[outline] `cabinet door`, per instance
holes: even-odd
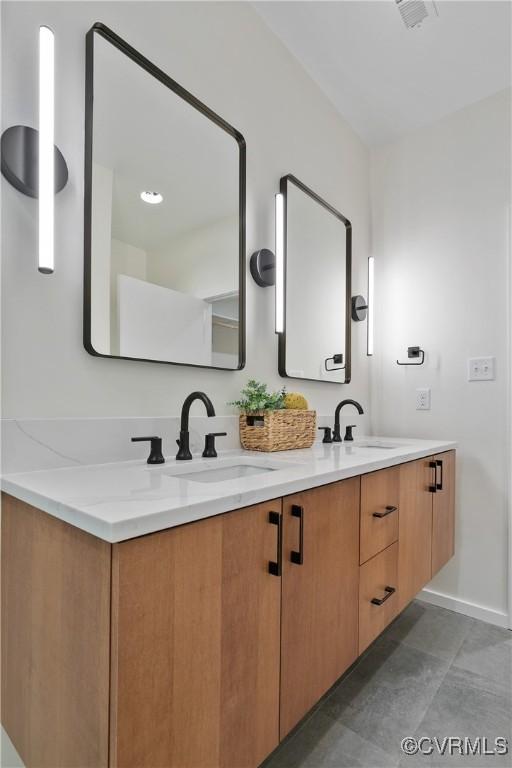
[[[363,475],[361,479],[361,508],[360,531],[360,563],[362,564],[397,540],[399,525],[399,487],[400,467],[393,467]]]
[[[114,545],[113,550],[111,724],[110,765],[121,768],[243,768],[256,766],[278,745],[279,699],[280,601],[281,578],[269,573],[269,561],[276,561],[278,527],[268,513],[281,513],[281,499]]]
[[[386,549],[373,557],[360,567],[359,604],[359,653],[361,654],[395,617],[398,611],[397,577],[398,571],[398,543],[396,542]]]
[[[436,472],[436,492],[432,494],[433,500],[432,553],[432,576],[436,574],[440,569],[454,555],[455,507],[455,451],[447,451],[433,457],[437,465]]]
[[[400,465],[399,528],[398,582],[398,602],[400,611],[407,605],[431,578],[432,524],[432,513],[433,495],[431,488],[434,481],[434,473],[431,467],[432,458],[425,458]]]
[[[353,478],[348,480],[287,497],[283,501],[283,525],[284,533],[282,591],[281,703],[280,733],[283,738],[357,657],[358,638],[359,493],[360,478]]]

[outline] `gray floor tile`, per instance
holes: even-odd
[[[0,727],[0,768],[24,768],[24,764],[19,756],[10,739],[3,727]]]
[[[390,768],[397,765],[397,760],[346,727],[318,710],[288,741],[284,743],[264,765],[264,768]]]
[[[445,609],[415,602],[408,606],[402,613],[384,633],[383,638],[392,639],[445,660],[451,661],[455,658],[474,622],[472,619]]]
[[[477,675],[469,671],[452,667],[446,675],[425,716],[413,736],[437,737],[441,742],[444,737],[451,736],[463,738],[468,737],[474,742],[476,737],[487,737],[489,749],[494,746],[494,738],[501,737],[511,740],[511,692],[504,692],[502,685],[489,678]],[[436,752],[430,756],[403,757],[400,766],[428,766],[461,765],[473,767],[482,766],[510,766],[512,762],[510,754],[500,756],[460,755],[460,753],[440,755]]]
[[[448,669],[448,662],[394,641],[382,639],[372,650],[321,706],[322,711],[393,756],[400,756],[400,743],[402,738],[414,733],[425,714]]]
[[[454,661],[454,667],[467,670],[490,678],[510,689],[512,685],[512,632],[477,620],[473,620],[470,629]]]

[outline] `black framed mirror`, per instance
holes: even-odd
[[[245,201],[246,171],[245,140],[240,133],[107,27],[97,22],[86,35],[84,343],[88,352],[96,356],[236,370],[245,364]]]
[[[283,197],[283,330],[279,336],[279,374],[284,377],[338,383],[349,383],[351,376],[351,270],[352,228],[348,219],[290,173],[280,179],[280,193]]]

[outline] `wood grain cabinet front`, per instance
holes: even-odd
[[[399,527],[399,499],[400,467],[392,467],[361,476],[360,551],[360,563],[362,564],[397,540]]]
[[[378,636],[397,614],[398,610],[398,543],[395,542],[370,560],[360,567],[359,602],[359,654],[363,652],[374,639]]]
[[[400,499],[398,569],[399,594],[398,599],[400,612],[407,605],[431,578],[432,574],[431,560],[432,542],[432,510],[434,474],[432,468],[432,458],[427,458],[409,462],[400,466]]]
[[[283,502],[284,544],[283,548],[280,737],[284,737],[342,674],[357,657],[358,639],[359,486],[359,477],[347,480],[286,497]]]
[[[275,562],[279,526],[271,521],[282,514],[280,499],[113,545],[110,764],[112,768],[254,768],[279,744],[280,577],[270,573],[269,562]]]
[[[439,453],[433,457],[435,481],[435,491],[432,495],[433,503],[432,546],[432,576],[436,574],[451,558],[454,554],[455,548],[455,450]]]

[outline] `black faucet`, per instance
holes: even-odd
[[[356,401],[352,399],[345,399],[340,402],[337,406],[335,412],[335,421],[332,439],[333,442],[342,442],[341,434],[340,429],[340,412],[343,407],[347,405],[351,405],[355,407],[358,411],[361,416],[364,412],[362,406]]]
[[[205,393],[196,391],[187,396],[183,404],[181,415],[180,437],[178,441],[179,450],[176,456],[176,460],[192,460],[192,455],[189,446],[189,413],[192,403],[196,400],[201,400],[205,405],[208,417],[215,417],[215,412],[214,407],[211,401]]]

